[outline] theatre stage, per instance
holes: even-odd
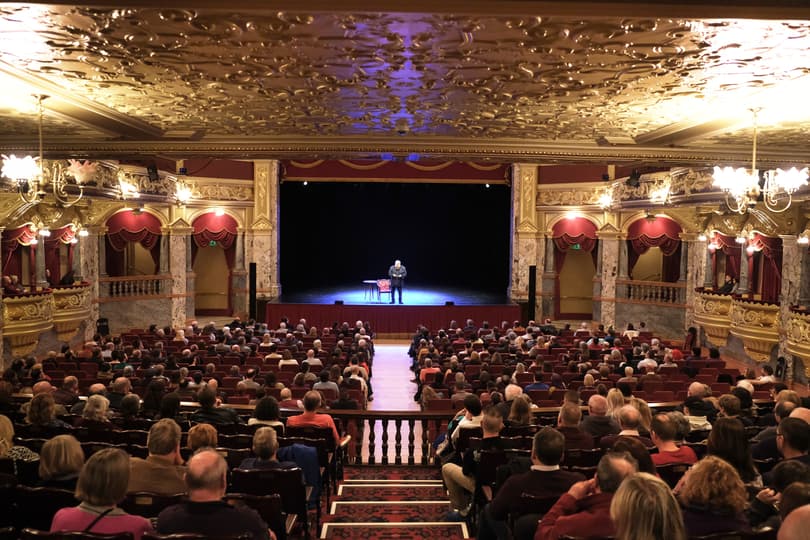
[[[520,319],[520,309],[518,305],[506,303],[505,295],[495,295],[460,289],[436,289],[414,286],[406,287],[403,293],[403,305],[389,305],[389,295],[383,295],[378,299],[375,291],[367,290],[361,283],[351,286],[283,295],[281,303],[268,303],[265,307],[266,321],[272,326],[284,316],[293,322],[305,317],[309,323],[322,327],[331,327],[334,322],[348,322],[353,325],[356,320],[369,321],[375,332],[385,334],[412,334],[419,325],[423,324],[432,330],[448,327],[451,320],[457,320],[462,327],[465,319],[472,318],[478,325],[487,320],[493,327],[504,320],[511,322]],[[450,301],[455,305],[445,305]]]

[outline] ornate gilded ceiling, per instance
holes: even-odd
[[[748,107],[763,107],[762,158],[810,160],[806,142],[810,133],[810,110],[799,96],[810,87],[810,22],[635,18],[630,6],[625,17],[455,15],[436,13],[310,13],[251,10],[118,8],[0,4],[0,83],[7,91],[0,95],[0,150],[29,149],[37,127],[32,110],[16,110],[33,91],[49,94],[45,134],[49,153],[111,157],[144,153],[169,155],[296,156],[351,157],[389,150],[510,160],[659,162],[671,164],[708,163],[720,158],[743,161],[750,155],[751,119]]]

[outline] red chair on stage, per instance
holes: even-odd
[[[391,280],[387,279],[377,279],[378,296],[378,300],[382,301],[381,296],[385,294],[389,294],[389,301],[393,299],[392,295],[391,284]]]

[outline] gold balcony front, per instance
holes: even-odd
[[[729,332],[742,340],[747,355],[758,362],[770,362],[772,348],[779,343],[779,305],[735,298],[732,302],[731,313],[731,326]]]
[[[9,340],[13,355],[18,356],[30,354],[34,349],[41,333],[48,331],[53,327],[53,309],[54,305],[52,292],[48,291],[3,298],[3,338]]]
[[[802,310],[791,310],[790,316],[787,323],[786,334],[786,349],[792,355],[800,357],[804,361],[806,375],[810,378],[810,312]]]
[[[720,346],[725,345],[731,324],[731,313],[732,297],[728,295],[724,295],[708,292],[698,289],[695,299],[694,312],[694,321],[703,328],[710,341],[716,346]]]
[[[91,314],[90,297],[90,284],[82,284],[69,287],[57,288],[52,290],[54,307],[53,316],[53,323],[60,341],[68,342],[75,334],[82,322],[89,319]]]

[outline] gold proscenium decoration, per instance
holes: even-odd
[[[8,339],[14,355],[21,356],[32,353],[41,334],[53,328],[53,296],[49,293],[44,294],[34,294],[3,298],[3,317],[4,323],[3,338]]]
[[[803,361],[805,368],[805,373],[810,377],[810,314],[796,310],[791,312],[788,320],[786,332],[786,350],[792,355],[800,357]]]
[[[67,342],[74,336],[82,321],[89,319],[91,314],[90,303],[90,285],[85,284],[69,287],[63,287],[52,289],[54,307],[53,324],[60,341]]]
[[[36,96],[38,116],[38,148],[39,152],[37,157],[27,156],[22,157],[3,155],[1,175],[15,183],[21,200],[28,205],[37,205],[51,195],[55,204],[61,207],[69,207],[80,201],[83,195],[83,184],[90,180],[96,171],[96,164],[88,161],[69,160],[70,166],[66,168],[61,161],[46,163],[43,157],[43,101],[49,97],[41,94]],[[71,175],[75,182],[68,180]]]

